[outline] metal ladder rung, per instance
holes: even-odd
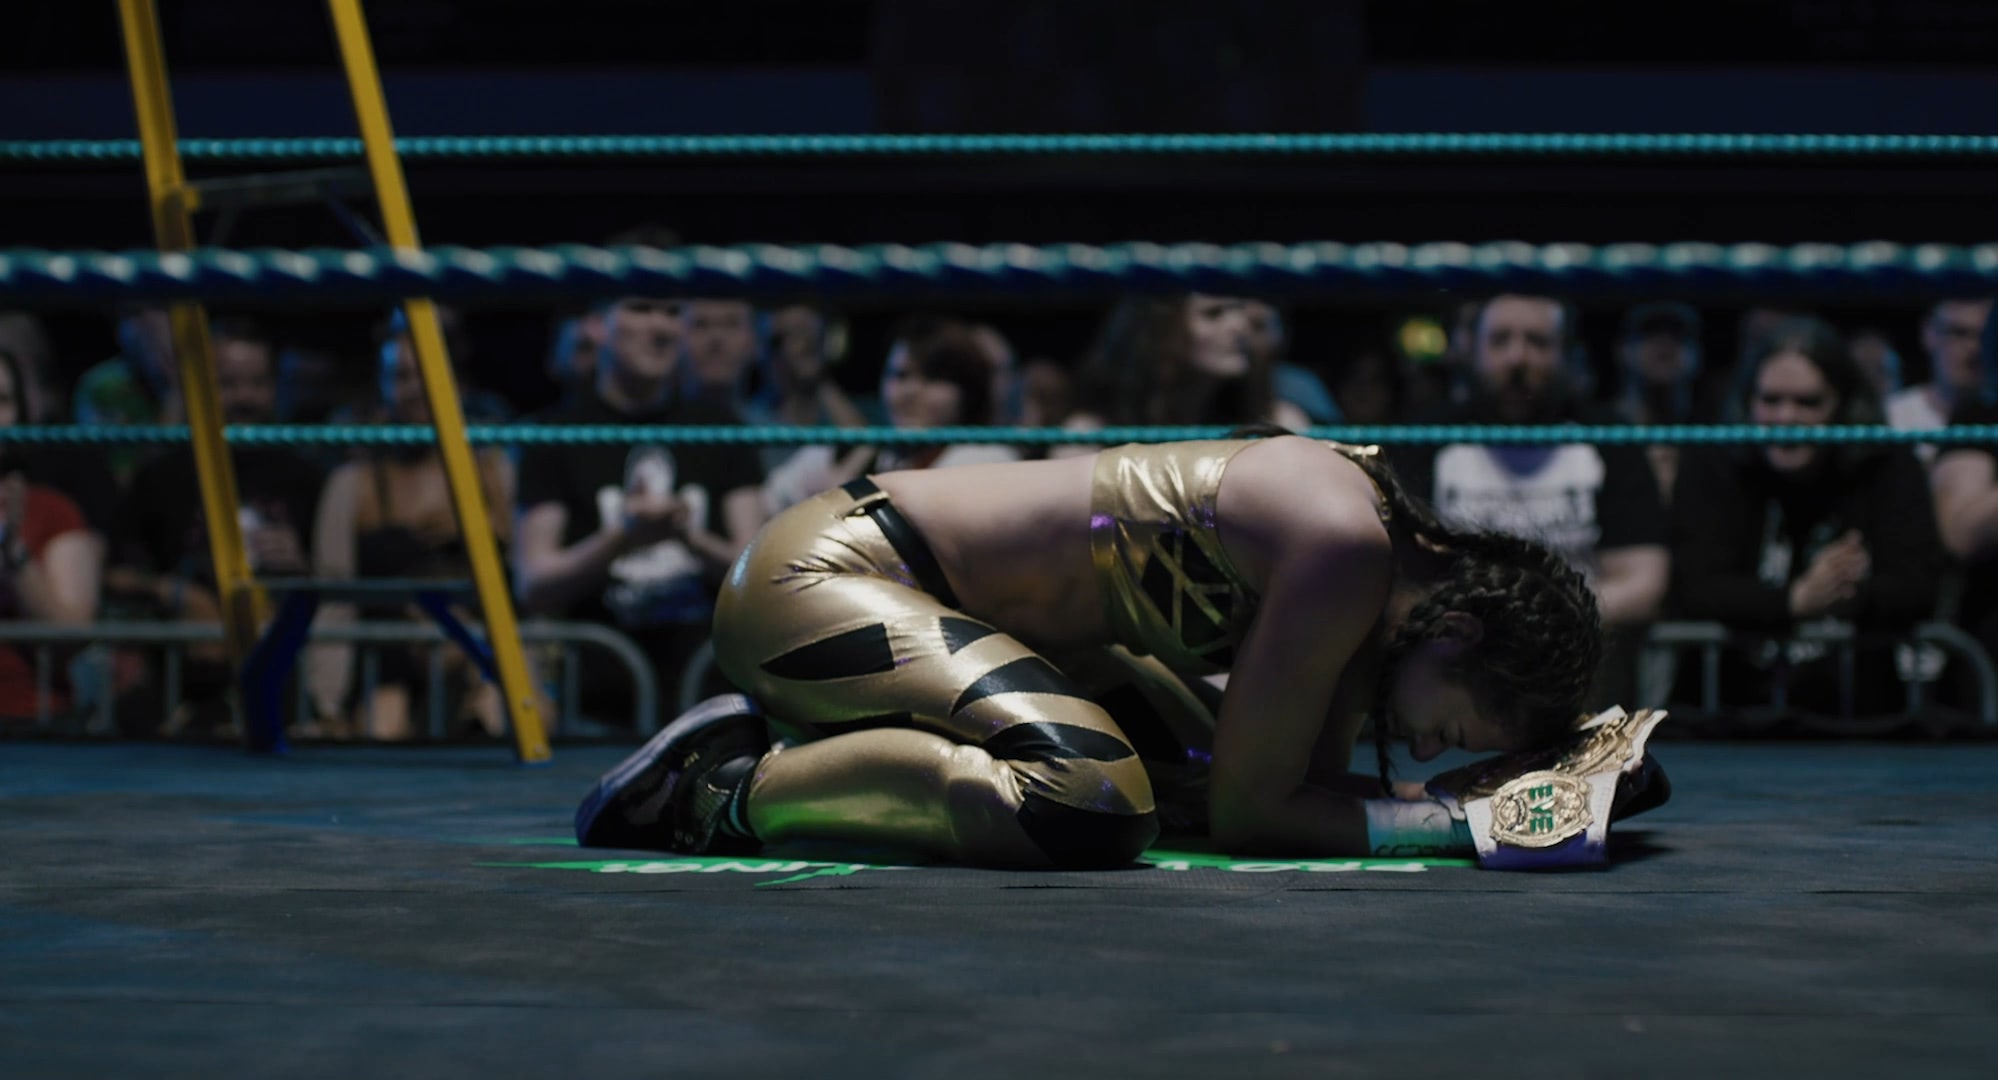
[[[359,167],[336,167],[222,177],[186,182],[175,193],[184,212],[308,204],[344,198],[372,197],[371,178],[366,169]]]

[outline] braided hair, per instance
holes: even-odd
[[[1426,541],[1450,560],[1443,579],[1419,601],[1386,641],[1375,716],[1376,748],[1384,787],[1390,771],[1386,740],[1388,691],[1401,661],[1420,645],[1436,637],[1447,612],[1461,612],[1477,618],[1487,630],[1462,663],[1470,687],[1492,709],[1500,726],[1528,745],[1543,745],[1574,729],[1602,658],[1604,638],[1597,598],[1583,576],[1552,549],[1537,541],[1488,530],[1455,527],[1442,521],[1429,506],[1405,491],[1389,466],[1377,457],[1347,454],[1379,487],[1388,509],[1390,531],[1410,541]]]

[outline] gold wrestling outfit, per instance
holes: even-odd
[[[859,480],[811,499],[773,518],[733,567],[717,606],[714,637],[717,664],[795,745],[772,752],[758,765],[747,799],[749,824],[765,840],[812,837],[897,845],[968,863],[999,866],[1115,866],[1133,861],[1159,834],[1159,816],[1146,759],[1171,766],[1205,758],[1213,712],[1173,671],[1195,674],[1225,670],[1258,605],[1221,547],[1214,510],[1225,468],[1249,440],[1114,447],[1097,458],[1092,489],[1091,548],[1118,648],[1053,663],[987,623],[963,614],[926,543],[871,480]]]

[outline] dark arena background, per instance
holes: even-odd
[[[1494,4],[1412,0],[823,0],[819,3],[465,0],[17,0],[0,14],[0,1077],[1300,1076],[1998,1076],[1998,94],[1998,4],[1976,0]],[[1170,835],[1124,869],[974,870],[883,848],[777,843],[749,856],[578,847],[571,815],[601,774],[726,681],[707,630],[731,560],[768,517],[865,473],[1044,458],[1104,443],[1206,438],[1254,421],[1370,445],[1444,518],[1542,539],[1588,578],[1608,642],[1588,708],[1669,709],[1649,746],[1671,799],[1611,830],[1602,866],[1515,874],[1462,858],[1226,856],[1200,836]],[[688,524],[632,544],[629,505],[660,475]],[[161,55],[178,144],[139,117],[132,70]],[[669,405],[628,409],[607,389],[653,355]],[[1394,778],[1419,781],[1477,756],[1394,745]],[[359,138],[377,92],[398,142]],[[380,71],[347,80],[359,39]]]

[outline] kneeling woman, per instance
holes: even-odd
[[[1393,800],[1380,782],[1348,772],[1356,736],[1369,712],[1425,761],[1453,746],[1475,751],[1528,750],[1572,731],[1602,650],[1597,604],[1583,579],[1544,547],[1514,538],[1449,529],[1401,491],[1385,465],[1355,450],[1296,437],[1121,446],[1088,457],[880,475],[820,495],[771,520],[731,571],[718,606],[713,635],[719,667],[746,694],[718,698],[678,719],[602,780],[576,815],[582,844],[723,853],[799,837],[891,846],[965,863],[1001,867],[1099,867],[1130,863],[1159,835],[1161,812],[1204,827],[1223,850],[1300,856],[1469,850],[1468,833],[1437,802]],[[1227,671],[1230,680],[1206,731],[1188,722],[1197,676]],[[1201,807],[1157,806],[1154,790],[1180,792],[1189,758],[1203,764]],[[1180,746],[1159,752],[1166,730]]]

